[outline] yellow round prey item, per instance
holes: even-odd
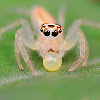
[[[61,66],[62,62],[62,58],[59,56],[60,55],[54,52],[48,52],[45,56],[43,60],[43,64],[46,69],[50,71],[54,71],[58,70]]]

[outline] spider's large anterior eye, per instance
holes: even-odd
[[[49,36],[50,35],[50,31],[49,30],[45,30],[44,33],[45,36]]]
[[[55,29],[52,33],[52,36],[56,37],[58,34],[58,33]]]

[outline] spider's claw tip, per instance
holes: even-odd
[[[22,71],[25,69],[20,69]]]
[[[84,68],[87,66],[82,66]]]
[[[68,70],[68,73],[71,73],[73,71]]]
[[[40,74],[37,74],[39,75],[35,76],[39,78],[40,76]]]

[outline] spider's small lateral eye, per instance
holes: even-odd
[[[61,31],[63,30],[59,30],[59,33],[63,32]]]
[[[43,32],[43,29],[40,29],[41,32]]]
[[[52,36],[56,37],[58,34],[59,33],[55,30],[53,31],[52,32]]]
[[[50,35],[50,31],[49,30],[45,30],[44,33],[45,36],[49,36]]]

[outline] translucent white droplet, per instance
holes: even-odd
[[[48,52],[45,56],[43,60],[43,64],[46,69],[50,71],[54,71],[58,70],[61,66],[62,62],[62,59],[59,55],[59,54],[52,52]]]

